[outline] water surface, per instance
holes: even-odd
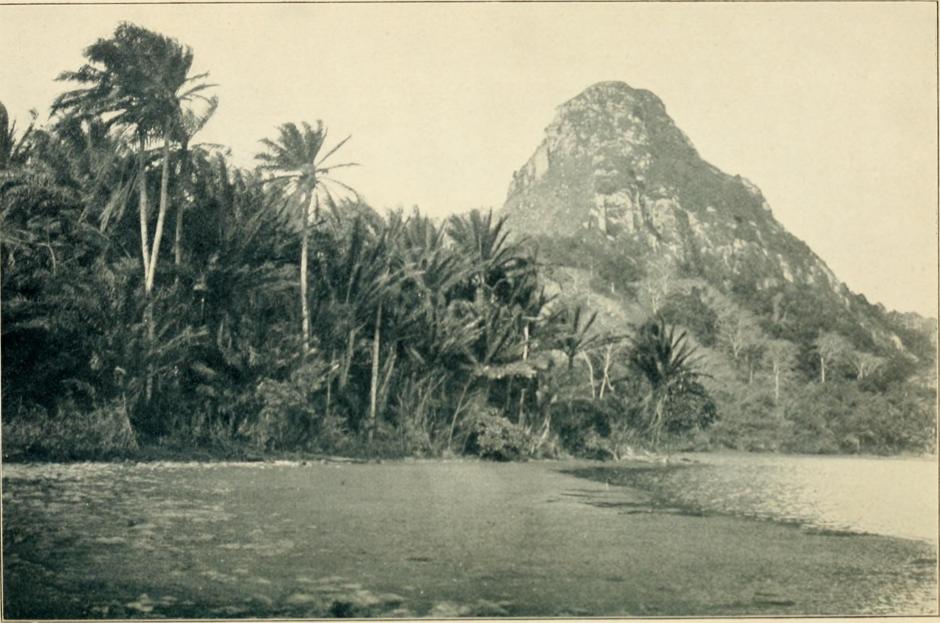
[[[577,469],[608,469],[602,464],[548,462],[497,464],[470,461],[373,464],[90,464],[3,465],[4,615],[8,618],[309,618],[320,617],[592,616],[936,614],[936,555],[933,546],[921,541],[870,535],[840,536],[724,514],[673,512],[655,503],[656,494],[572,476]],[[712,490],[738,500],[758,500],[755,491],[772,480],[742,476],[746,493],[736,498],[731,485],[714,485]],[[719,465],[690,468],[680,478],[700,478]]]
[[[793,522],[825,529],[877,534],[922,540],[936,545],[938,538],[938,464],[935,458],[836,457],[738,454],[702,454],[685,457],[699,463],[684,468],[637,471],[634,481],[637,485],[654,491],[672,501],[704,510]]]

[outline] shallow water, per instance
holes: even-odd
[[[922,540],[936,545],[938,540],[938,464],[936,459],[912,458],[838,457],[718,454],[688,456],[699,464],[681,468],[637,472],[634,481],[640,487],[651,490],[671,501],[702,510],[793,522],[824,529],[876,534]]]
[[[578,471],[608,469],[597,463],[536,462],[525,464],[438,461],[379,464],[258,464],[192,463],[3,465],[4,615],[10,618],[263,618],[465,616],[616,616],[854,614],[927,614],[936,612],[936,553],[928,542],[872,536],[844,537],[720,514],[673,512],[642,490],[574,477]],[[713,470],[758,469],[750,464],[723,467],[722,458],[684,470],[651,470],[651,478],[690,478]]]

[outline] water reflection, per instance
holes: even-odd
[[[936,460],[913,458],[868,458],[747,455],[694,455],[698,464],[672,469],[635,470],[629,477],[633,484],[656,493],[670,502],[709,511],[801,523],[813,529],[869,533],[921,540],[938,544],[938,466]]]

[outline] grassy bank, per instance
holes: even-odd
[[[929,544],[885,537],[810,533],[798,527],[663,509],[641,491],[573,476],[569,472],[592,464],[564,462],[513,464],[432,461],[377,464],[342,463],[52,464],[4,465],[4,614],[7,618],[425,616],[916,614],[923,613],[935,576],[935,554]]]

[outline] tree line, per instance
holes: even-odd
[[[221,146],[198,142],[198,136],[220,104],[208,74],[193,74],[193,50],[172,38],[124,22],[111,35],[85,48],[85,64],[58,77],[72,87],[54,100],[49,123],[17,128],[0,105],[0,216],[4,456],[72,458],[129,454],[145,447],[214,448],[227,452],[304,451],[374,455],[472,454],[498,459],[575,454],[617,458],[638,447],[692,446],[712,429],[721,431],[723,390],[708,360],[710,349],[693,301],[664,294],[641,321],[609,330],[584,303],[547,295],[538,245],[510,232],[504,219],[478,210],[439,221],[415,211],[380,214],[342,180],[349,137],[333,141],[322,122],[283,123],[261,140],[254,169],[235,167]],[[797,356],[784,339],[754,345],[746,316],[737,325],[722,319],[720,333],[735,369],[747,369],[747,385],[771,369],[774,380],[773,406],[782,410]],[[824,383],[843,359],[844,345],[822,335],[817,349]],[[884,361],[857,358],[858,381],[876,376]],[[909,429],[891,450],[923,446],[924,435]],[[610,262],[605,271],[622,277],[638,268]],[[636,281],[628,278],[620,291],[628,295]]]

